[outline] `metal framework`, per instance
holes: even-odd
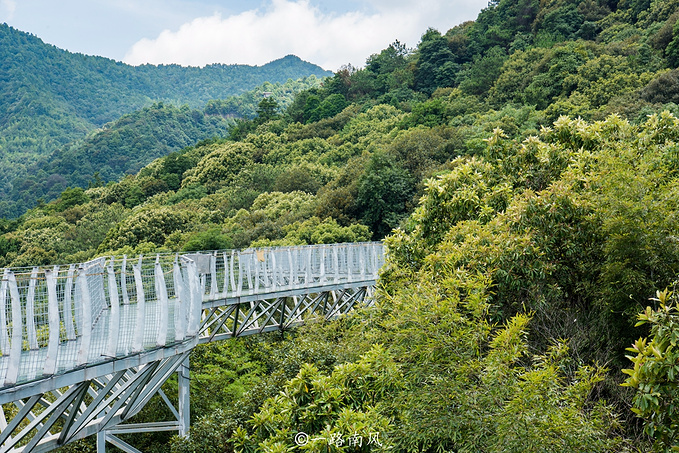
[[[4,269],[0,287],[0,452],[45,452],[96,433],[98,453],[103,453],[107,442],[127,452],[139,452],[117,436],[124,433],[175,430],[185,436],[189,427],[189,353],[198,344],[299,326],[306,315],[315,314],[329,319],[350,311],[357,303],[369,303],[384,253],[380,242],[206,252],[183,255],[159,255],[134,259],[105,257],[85,263],[54,268]],[[174,416],[174,420],[141,424],[124,423],[141,410],[155,394],[159,394]],[[174,372],[178,372],[179,404],[176,409],[160,388]]]

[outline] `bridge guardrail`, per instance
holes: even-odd
[[[133,259],[126,257],[101,257],[85,263],[58,266],[2,270],[0,285],[0,390],[23,383],[152,349],[176,344],[199,334],[204,303],[226,299],[341,283],[374,280],[384,260],[382,243],[341,244],[247,249],[143,256]]]

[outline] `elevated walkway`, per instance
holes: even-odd
[[[177,255],[140,256],[136,259],[105,257],[81,264],[46,268],[4,269],[0,288],[0,452],[49,451],[67,443],[97,433],[99,453],[107,441],[128,452],[138,451],[115,436],[127,432],[178,430],[181,435],[188,431],[188,355],[197,344],[288,328],[298,325],[306,314],[315,313],[329,319],[351,310],[356,304],[369,300],[384,258],[381,243],[361,243],[205,252]],[[142,425],[124,424],[158,393],[168,405],[176,420]],[[176,371],[179,377],[179,407],[175,409],[160,387]]]

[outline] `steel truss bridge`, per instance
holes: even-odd
[[[98,453],[104,453],[107,442],[127,452],[139,452],[117,436],[123,433],[174,430],[185,436],[189,427],[189,354],[197,344],[294,327],[312,313],[329,319],[349,311],[357,304],[370,302],[384,253],[382,243],[360,243],[205,252],[179,255],[140,256],[136,259],[104,257],[84,263],[62,266],[0,270],[0,452],[46,452],[96,433]],[[172,421],[149,423],[126,423],[156,395],[160,395],[174,416]],[[178,377],[178,408],[173,405],[160,386],[176,372]]]

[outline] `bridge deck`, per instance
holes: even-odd
[[[326,288],[358,287],[372,284],[382,263],[381,243],[279,248],[142,257],[135,260],[102,258],[78,265],[19,271],[5,269],[0,288],[0,395],[17,385],[106,361],[118,359],[147,350],[171,345],[197,335],[208,335],[200,327],[211,309],[250,302],[251,308],[261,311],[265,308],[255,302],[275,298],[296,297]],[[246,320],[248,307],[234,311],[229,325]],[[267,322],[270,326],[283,327],[272,312]],[[287,319],[295,306],[290,306],[283,318]],[[277,305],[279,316],[284,308]]]
[[[108,307],[102,311],[92,330],[92,341],[89,348],[87,362],[91,364],[115,359],[107,355],[107,347],[110,333],[111,311]],[[47,348],[40,348],[35,350],[22,351],[21,356],[17,382],[22,383],[45,377],[44,368],[47,355]],[[133,334],[136,328],[136,307],[132,305],[121,306],[118,345],[119,357],[128,356],[132,350]],[[62,374],[73,368],[78,356],[78,352],[83,349],[83,339],[81,335],[74,340],[61,342],[58,346],[56,371],[52,374]],[[159,327],[159,312],[157,308],[158,302],[146,303],[145,310],[146,323],[150,326]],[[144,350],[156,347],[156,329],[146,328],[144,332]],[[0,376],[5,376],[10,362],[9,356],[1,356],[0,361]],[[168,304],[170,316],[174,318],[174,308],[176,304],[176,299],[171,299]],[[175,341],[173,329],[168,329],[168,345]]]
[[[0,283],[0,452],[46,451],[94,433],[109,433],[104,437],[112,442],[114,428],[137,413],[160,388],[163,382],[187,360],[191,349],[200,343],[288,328],[302,322],[304,316],[311,313],[330,318],[349,311],[370,293],[384,259],[381,243],[362,243],[208,252],[180,255],[159,255],[134,259],[105,257],[81,264],[50,268],[4,269]],[[187,401],[177,422],[157,426],[185,431]],[[18,412],[9,418],[3,405],[13,402]],[[53,435],[51,429],[59,419],[60,434]],[[186,376],[184,393],[188,396],[188,381]]]

